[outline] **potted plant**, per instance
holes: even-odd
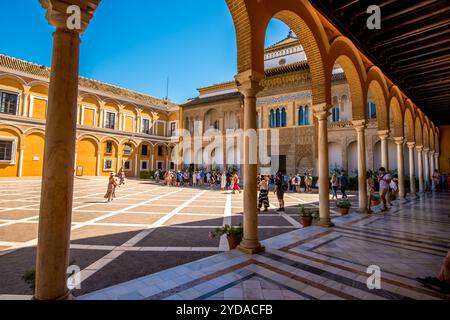
[[[306,208],[303,206],[301,206],[301,210],[300,214],[301,218],[301,222],[303,226],[304,227],[308,227],[312,225],[313,217],[313,212],[310,208]]]
[[[380,196],[378,195],[373,195],[371,201],[371,205],[372,207],[376,206],[380,204]]]
[[[216,237],[219,237],[226,234],[229,245],[230,250],[234,249],[239,245],[242,240],[243,236],[243,228],[241,224],[238,226],[224,225],[226,226],[216,228],[215,230],[209,233],[210,238],[212,239]]]
[[[337,207],[339,208],[342,215],[347,215],[349,212],[351,205],[352,204],[348,201],[342,201],[337,203]]]
[[[36,271],[34,270],[28,270],[30,271],[26,271],[22,277],[22,279],[28,286],[32,291],[33,296],[35,293],[35,287]]]

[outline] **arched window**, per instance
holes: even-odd
[[[332,122],[339,122],[340,120],[340,110],[338,106],[332,108]]]
[[[309,120],[309,106],[305,106],[304,115],[304,124],[306,125],[310,125]]]
[[[271,109],[270,114],[270,128],[274,128],[275,126],[275,118],[274,111],[275,110]]]
[[[298,109],[298,124],[299,126],[303,126],[304,124],[304,113],[303,106],[300,106]]]
[[[281,123],[281,127],[286,127],[287,125],[287,115],[286,110],[284,107],[282,110]]]
[[[373,102],[369,102],[368,105],[368,118],[371,119],[375,119],[376,117],[376,104]]]
[[[276,126],[278,129],[281,125],[281,119],[280,110],[279,107],[276,111]]]

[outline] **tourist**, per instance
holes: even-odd
[[[337,201],[338,197],[337,192],[339,185],[339,180],[336,173],[333,173],[333,174],[331,178],[332,196],[332,200],[336,199]]]
[[[225,172],[226,171],[224,171],[221,176],[221,190],[224,191],[225,191],[225,190],[227,183],[227,176]]]
[[[388,210],[388,206],[387,205],[389,202],[387,198],[388,195],[391,178],[390,174],[385,171],[387,170],[383,167],[382,166],[379,170],[380,193],[383,205],[382,213]]]
[[[257,210],[260,211],[263,205],[265,209],[264,212],[267,212],[269,207],[269,200],[268,196],[269,190],[269,180],[267,176],[262,176],[261,179],[260,183],[258,185],[259,189],[258,208]]]
[[[118,176],[119,180],[119,186],[124,185],[125,185],[125,173],[123,169],[124,168],[120,168],[120,169],[117,176]]]
[[[340,184],[340,188],[342,196],[342,199],[348,199],[348,197],[346,193],[346,190],[348,181],[348,177],[345,170],[342,170],[339,183]]]
[[[116,197],[115,194],[115,190],[117,186],[117,182],[115,176],[115,175],[112,171],[111,173],[108,182],[107,191],[104,197],[106,200],[107,198],[107,202],[111,202]]]
[[[211,173],[209,172],[207,172],[206,176],[206,180],[207,184],[210,184],[211,182]]]
[[[160,173],[159,168],[157,171],[156,169],[155,176],[155,182],[158,183],[159,183],[160,179]]]
[[[448,251],[446,256],[443,261],[441,269],[437,277],[433,277],[421,278],[417,277],[416,279],[426,287],[446,294],[450,293],[450,251]]]
[[[390,194],[388,202],[389,205],[391,205],[391,200],[395,200],[398,196],[399,187],[398,186],[398,176],[396,173],[394,176],[393,174],[391,181],[389,185],[389,190]]]
[[[366,183],[368,199],[368,212],[369,214],[374,212],[371,209],[371,202],[375,193],[375,185],[373,177],[373,173],[372,170],[368,170],[366,174]]]
[[[275,187],[274,194],[276,194],[278,199],[279,205],[280,208],[276,211],[280,212],[284,212],[285,211],[284,204],[284,194],[287,190],[287,186],[284,181],[281,171],[279,171],[276,176],[275,181]]]
[[[434,189],[436,192],[440,192],[441,191],[440,184],[441,176],[438,170],[436,168],[432,176],[433,181]]]
[[[232,193],[235,194],[236,192],[237,191],[238,191],[240,195],[241,191],[241,190],[239,186],[239,178],[237,174],[234,174],[233,178],[232,179],[232,185],[233,183],[232,191],[233,189]]]
[[[192,183],[193,187],[196,187],[197,185],[197,173],[194,171],[192,174]]]

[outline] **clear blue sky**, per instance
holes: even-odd
[[[164,97],[166,93],[166,78],[170,77],[170,86],[169,99],[179,103],[197,95],[196,88],[226,81],[231,81],[236,73],[236,41],[234,27],[231,16],[224,0],[174,0],[168,1],[146,0],[103,0],[82,40],[80,62],[80,75],[158,97]],[[0,21],[2,40],[0,44],[0,53],[47,66],[51,65],[52,33],[54,29],[46,23],[45,14],[38,0],[21,0],[2,2],[2,12],[7,13]],[[277,20],[269,25],[266,42],[267,46],[287,36],[288,27]]]

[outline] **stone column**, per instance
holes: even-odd
[[[358,189],[359,211],[363,213],[367,211],[367,203],[368,199],[367,194],[366,168],[366,157],[365,142],[365,138],[366,120],[358,120],[352,122],[355,129],[357,133],[358,167]]]
[[[314,115],[317,119],[318,127],[318,165],[319,187],[319,215],[320,219],[318,224],[323,227],[331,227],[335,225],[331,222],[330,211],[330,207],[329,203],[330,199],[329,192],[329,168],[328,145],[328,127],[327,120],[330,114],[329,109],[330,106],[325,103],[321,104],[313,105]]]
[[[47,10],[46,14],[49,24],[55,26],[56,30],[53,35],[53,46],[51,72],[48,99],[48,111],[47,115],[40,208],[36,265],[36,288],[35,299],[39,300],[62,299],[70,298],[70,292],[67,287],[67,268],[69,260],[69,252],[73,193],[75,147],[76,135],[80,36],[86,28],[99,2],[98,0],[84,1],[76,1],[81,11],[81,24],[73,26],[69,22],[72,13],[67,13],[68,4],[64,1],[58,0],[40,0],[42,6]]]
[[[436,152],[435,155],[435,160],[434,158],[435,164],[435,170],[436,168],[439,172],[440,171],[439,160],[439,153]]]
[[[424,171],[425,191],[427,191],[430,187],[431,189],[430,182],[430,167],[429,154],[429,150],[428,148],[424,148]]]
[[[156,170],[155,169],[154,164],[154,149],[153,152],[151,156],[151,166],[150,166],[152,171]]]
[[[403,150],[404,138],[402,137],[395,137],[394,140],[397,146],[397,155],[398,177],[399,199],[404,199],[406,194],[405,190],[404,175],[405,177],[404,166],[404,148]]]
[[[420,193],[424,193],[425,190],[424,185],[424,177],[423,173],[424,169],[423,164],[423,146],[416,146],[418,161],[418,173],[419,187],[419,191]]]
[[[409,171],[410,177],[410,188],[411,198],[415,198],[417,190],[416,189],[416,182],[415,163],[414,152],[415,146],[415,142],[408,142],[407,144],[409,151],[409,163],[410,173]]]
[[[378,131],[378,133],[381,143],[381,166],[385,168],[388,172],[389,168],[389,159],[388,144],[388,140],[390,131],[388,130],[381,130],[383,131]],[[374,168],[377,169],[379,168]]]
[[[18,168],[18,177],[22,177],[23,175],[23,166],[24,150],[25,146],[24,145],[20,145],[19,161]]]
[[[434,166],[435,162],[434,157],[434,151],[430,151],[429,154],[430,172],[430,182],[431,190],[433,191],[435,190],[435,186],[433,177],[434,171]]]
[[[24,86],[23,100],[22,105],[23,105],[22,110],[22,115],[23,117],[27,117],[28,105],[29,95],[29,91],[31,87],[27,86]]]
[[[138,161],[139,163],[138,151],[136,151],[135,158],[135,167],[134,165],[135,173],[135,177],[139,177],[139,171],[140,167]]]
[[[254,254],[265,250],[260,243],[258,239],[258,225],[257,202],[257,161],[253,161],[256,156],[257,160],[257,146],[252,145],[250,137],[253,131],[256,137],[256,95],[262,88],[259,84],[264,76],[250,70],[236,76],[239,90],[244,97],[244,106],[243,110],[244,130],[246,134],[244,137],[244,179],[245,183],[244,192],[244,234],[243,239],[238,249],[248,254]],[[256,154],[251,153],[256,152]]]

